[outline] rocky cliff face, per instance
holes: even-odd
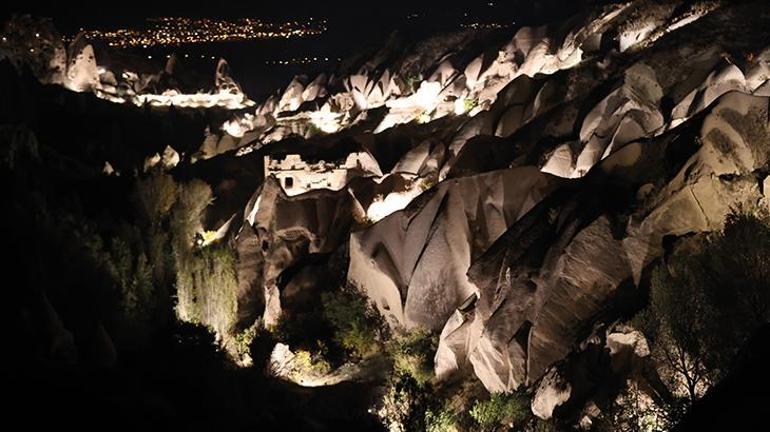
[[[372,164],[357,171],[342,190],[319,189],[290,197],[274,177],[256,180],[237,194],[238,185],[215,179],[215,192],[232,198],[206,228],[216,230],[228,219],[222,238],[238,252],[238,314],[241,326],[278,324],[286,306],[287,286],[295,297],[320,265],[314,258],[337,253],[346,257],[345,279],[372,302],[392,330],[420,328],[440,334],[434,369],[439,380],[475,375],[489,392],[507,392],[526,386],[535,392],[533,412],[546,419],[568,404],[579,408],[598,391],[584,376],[609,364],[614,380],[645,369],[649,350],[639,332],[616,324],[629,313],[626,298],[638,296],[651,264],[664,254],[666,240],[720,229],[727,213],[736,208],[767,208],[766,188],[770,147],[770,87],[769,8],[764,2],[672,1],[660,3],[637,1],[592,10],[561,25],[519,28],[512,34],[467,31],[436,37],[408,47],[393,45],[340,73],[296,78],[275,97],[247,110],[232,110],[220,130],[210,129],[197,164],[252,164],[261,157],[296,154],[315,163],[338,161],[357,151],[371,156]],[[50,51],[67,61],[40,76],[78,91],[107,88],[89,44],[66,55],[57,44]],[[228,77],[226,62],[218,63],[214,93],[240,97],[240,87]],[[196,171],[184,160],[174,172]]]
[[[422,109],[439,119],[443,102],[472,99],[478,102],[466,115],[460,109],[448,116],[465,116],[440,143],[420,144],[402,158],[401,169],[418,173],[428,160],[442,181],[403,209],[351,235],[348,281],[366,293],[393,327],[442,329],[435,367],[438,378],[473,372],[490,391],[499,392],[534,385],[550,372],[569,370],[570,357],[600,323],[609,324],[619,312],[617,300],[640,283],[648,266],[663,253],[664,239],[719,229],[730,209],[763,205],[768,136],[768,54],[760,35],[744,33],[726,36],[725,31],[740,22],[750,25],[769,12],[757,4],[730,6],[710,2],[655,10],[653,17],[636,8],[640,3],[610,10],[557,40],[549,38],[547,29],[521,29],[483,73],[472,60],[460,73],[443,66],[410,97],[418,99],[437,83],[440,90],[430,94],[437,105]],[[549,393],[553,387],[543,383],[537,413],[548,418],[555,407],[570,401],[570,391]],[[402,91],[374,132],[384,133],[384,126],[405,101]],[[447,83],[447,75],[466,82],[454,100],[447,95],[457,85]],[[376,98],[357,105],[378,105]]]
[[[5,23],[0,51],[0,59],[8,59],[18,68],[28,67],[41,82],[48,84],[57,84],[75,92],[90,92],[100,98],[117,103],[128,103],[139,106],[195,108],[222,108],[228,110],[242,109],[253,105],[230,76],[226,61],[220,59],[215,69],[213,82],[196,82],[191,85],[180,85],[184,81],[191,82],[190,78],[174,71],[177,60],[173,55],[162,70],[149,60],[141,57],[126,55],[93,44],[83,34],[79,34],[69,43],[59,34],[51,21],[24,16],[17,16]]]
[[[430,140],[412,140],[411,148],[401,152],[389,176],[399,173],[439,182],[417,196],[409,205],[372,224],[350,224],[372,205],[356,200],[358,184],[351,184],[349,191],[299,196],[303,203],[270,197],[271,182],[266,182],[256,219],[283,212],[318,215],[318,206],[330,200],[335,203],[323,223],[315,217],[287,226],[308,248],[272,255],[259,264],[265,273],[266,318],[278,315],[278,291],[272,282],[286,265],[283,258],[329,251],[348,241],[345,226],[356,226],[349,238],[348,281],[367,295],[393,328],[419,327],[442,332],[436,358],[436,376],[444,378],[473,372],[491,392],[501,392],[535,384],[550,372],[555,373],[598,325],[607,325],[618,314],[617,299],[640,283],[648,266],[663,253],[663,238],[717,230],[730,209],[763,203],[768,136],[768,57],[761,34],[745,32],[727,35],[734,26],[755,24],[770,11],[758,4],[730,5],[714,2],[676,3],[652,8],[645,2],[633,2],[578,19],[565,28],[522,28],[491,57],[487,52],[476,57],[467,51],[469,34],[460,34],[441,43],[427,41],[399,63],[364,66],[335,91],[323,75],[306,85],[295,79],[277,101],[263,104],[254,118],[271,117],[252,149],[280,139],[289,117],[338,119],[319,139],[331,146],[349,136],[384,161],[381,145],[404,135],[414,137],[433,125],[441,125],[441,133]],[[418,85],[404,86],[405,70],[426,76]],[[257,230],[271,237],[285,230],[266,226]],[[372,122],[371,113],[383,106],[386,112]],[[567,402],[569,392],[549,398]],[[549,417],[555,406],[538,410]]]

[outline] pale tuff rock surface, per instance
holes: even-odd
[[[584,407],[579,415],[581,422],[589,422],[602,411],[596,406],[597,401],[591,399],[591,394],[600,394],[603,390],[612,386],[613,381],[629,379],[635,388],[641,388],[647,397],[662,397],[656,389],[661,383],[650,360],[650,352],[645,338],[639,331],[623,326],[615,326],[605,329],[598,329],[578,346],[570,361],[551,368],[536,385],[531,407],[533,414],[542,419],[550,419],[570,404]]]
[[[663,127],[663,117],[658,108],[662,95],[662,90],[656,79],[654,71],[642,63],[637,63],[625,72],[624,84],[617,90],[611,93],[596,106],[584,119],[579,135],[584,150],[577,157],[576,170],[570,177],[578,177],[583,175],[597,162],[628,143],[643,137],[654,135],[656,131]]]
[[[239,269],[239,281],[241,289],[239,304],[253,304],[253,297],[263,299],[264,308],[263,319],[267,326],[276,324],[281,312],[280,293],[277,280],[282,272],[308,254],[328,253],[340,246],[346,239],[354,218],[363,218],[363,213],[356,199],[346,189],[337,192],[320,190],[293,197],[287,196],[273,177],[269,177],[250,202],[245,212],[246,218],[237,239],[239,253],[251,262],[249,266],[241,265]]]
[[[640,359],[647,358],[650,354],[650,348],[643,334],[637,330],[631,330],[626,332],[620,331],[609,333],[606,338],[606,343],[612,362],[612,367],[615,372],[620,372],[625,369],[641,367],[633,364]]]
[[[283,94],[262,104],[248,121],[238,120],[259,139],[253,149],[270,152],[266,142],[312,133],[309,122],[329,128],[312,141],[333,147],[340,144],[336,132],[350,129],[383,169],[366,182],[353,182],[339,192],[317,191],[288,198],[274,181],[268,180],[246,209],[244,226],[239,234],[241,311],[257,310],[269,324],[281,314],[280,274],[309,254],[328,253],[346,244],[349,249],[348,281],[366,294],[392,327],[441,329],[440,342],[435,358],[437,377],[445,380],[456,374],[475,374],[488,390],[499,392],[538,384],[537,411],[543,418],[586,391],[576,378],[573,354],[622,289],[635,289],[648,265],[662,255],[663,237],[718,230],[730,209],[762,200],[760,171],[767,161],[767,51],[758,50],[751,62],[727,62],[724,47],[683,36],[678,30],[688,25],[696,35],[711,35],[718,23],[734,18],[714,6],[657,9],[649,20],[640,14],[641,1],[624,7],[611,9],[555,37],[549,28],[521,28],[488,64],[469,54],[466,63],[450,61],[457,52],[442,58],[425,78],[404,86],[403,73],[425,70],[415,56],[373,74],[374,67],[364,67],[346,76],[343,90],[330,94],[331,78],[296,78]],[[648,350],[638,334],[623,330],[604,335],[598,346],[608,353],[611,372],[621,375],[639,367]],[[362,111],[387,107],[384,117],[363,119]],[[308,100],[324,101],[322,111],[302,112]],[[436,39],[419,49],[447,49]],[[585,354],[580,361],[593,364],[598,354]],[[625,32],[623,47],[610,35]],[[753,44],[749,38],[721,43]]]
[[[356,69],[331,80],[319,75],[306,87],[307,77],[297,77],[285,88],[277,100],[268,100],[253,113],[241,114],[223,124],[223,130],[236,137],[243,137],[250,131],[258,131],[260,142],[280,140],[293,133],[308,137],[317,133],[314,128],[287,127],[298,120],[314,124],[325,134],[356,126],[366,112],[385,107],[387,112],[374,129],[376,134],[399,125],[414,122],[426,122],[447,116],[474,116],[488,109],[497,99],[500,92],[515,79],[523,76],[550,75],[576,66],[583,60],[585,53],[595,52],[598,47],[597,37],[617,22],[623,11],[624,7],[612,7],[600,15],[583,17],[580,24],[570,28],[522,27],[505,43],[497,44],[497,56],[492,58],[477,44],[469,43],[487,36],[468,31],[430,38],[399,57],[396,53],[401,49],[393,39],[386,47]],[[298,112],[307,100],[318,100],[320,107],[314,112]],[[264,129],[265,118],[278,119],[274,126]],[[397,58],[390,64],[381,63],[390,56]],[[506,134],[511,131],[503,126],[499,133]],[[328,95],[325,101],[317,95]]]
[[[71,45],[69,51],[69,59],[64,81],[64,86],[71,90],[78,92],[93,91],[100,87],[99,74],[94,51],[92,46],[77,38]]]
[[[762,196],[753,171],[767,162],[768,98],[731,93],[721,97],[710,114],[703,119],[699,134],[702,144],[660,188],[643,187],[647,197],[633,216],[619,226],[613,211],[586,221],[587,212],[564,214],[565,209],[582,203],[565,204],[561,211],[553,208],[550,200],[513,225],[502,238],[470,267],[469,279],[479,289],[480,297],[472,311],[456,312],[445,325],[437,357],[437,374],[445,377],[468,362],[490,391],[512,390],[524,383],[536,383],[550,366],[563,359],[579,340],[581,328],[589,325],[622,283],[638,282],[642,269],[661,254],[663,236],[717,230],[730,210],[758,202]],[[656,144],[630,144],[604,161],[595,175],[610,175],[614,180],[642,186],[662,181],[651,168],[673,142],[665,137]],[[601,211],[601,204],[585,203],[586,210]],[[544,247],[541,262],[532,253]],[[548,233],[548,223],[555,224],[557,231]],[[636,347],[640,357],[646,348]],[[614,345],[621,341],[610,339]]]
[[[308,263],[310,257],[338,254],[349,283],[366,295],[392,328],[424,328],[440,333],[434,371],[441,381],[472,373],[491,392],[508,392],[525,385],[534,390],[533,412],[544,419],[557,415],[564,407],[587,407],[597,388],[587,377],[594,373],[620,380],[649,366],[649,348],[639,332],[612,325],[620,295],[638,290],[651,263],[662,256],[664,239],[719,230],[731,209],[767,206],[767,165],[770,159],[770,59],[767,8],[714,2],[636,1],[579,16],[562,26],[516,28],[496,41],[484,32],[465,31],[435,37],[406,48],[393,39],[378,53],[335,73],[296,77],[287,87],[254,108],[233,111],[221,129],[210,127],[196,159],[258,161],[267,156],[267,176],[237,217],[223,228],[220,240],[231,240],[238,253],[238,314],[240,323],[275,325],[283,313],[320,286],[313,278],[325,264]],[[34,65],[41,80],[133,100],[230,108],[246,104],[224,61],[218,63],[212,91],[193,97],[180,90],[141,96],[161,75],[103,71],[89,44],[67,53],[63,44],[51,43],[44,61],[20,52],[3,55]],[[271,172],[269,162],[312,151],[314,176],[309,187],[286,186],[291,166]],[[339,175],[331,186],[325,173],[339,169],[359,151],[368,155],[357,175]],[[187,160],[169,148],[148,158],[147,168],[160,164],[169,170]],[[287,346],[276,346],[274,373],[289,377],[293,353]],[[174,59],[161,74],[174,74]],[[352,377],[345,372],[321,382]]]
[[[568,400],[571,392],[571,386],[558,373],[556,369],[552,369],[540,382],[535,393],[532,403],[532,412],[538,417],[544,419],[548,419],[552,417],[554,409]]]
[[[367,230],[351,235],[349,281],[373,299],[381,313],[395,326],[440,328],[458,305],[475,291],[464,276],[472,258],[478,255],[509,226],[551,191],[558,182],[532,167],[479,175],[444,182],[431,192],[429,196],[384,219]]]
[[[309,256],[343,250],[350,254],[346,280],[367,295],[392,328],[422,327],[442,332],[435,357],[436,375],[443,380],[458,374],[474,374],[489,391],[506,392],[524,385],[536,387],[533,411],[547,419],[565,406],[582,406],[598,388],[587,384],[586,374],[604,370],[615,380],[644,368],[650,351],[640,334],[626,328],[593,333],[624,291],[637,289],[648,266],[663,254],[663,238],[717,230],[730,209],[765,202],[763,168],[768,160],[768,55],[749,34],[726,39],[713,30],[736,19],[737,12],[724,12],[713,3],[683,7],[673,1],[645,16],[641,1],[574,22],[560,33],[550,28],[521,28],[486,61],[476,53],[462,53],[468,33],[456,36],[455,46],[433,38],[402,59],[385,66],[391,46],[345,76],[297,77],[282,93],[224,126],[229,134],[254,143],[237,153],[266,152],[301,141],[333,150],[351,139],[375,158],[379,172],[351,181],[337,192],[315,190],[288,197],[277,182],[268,178],[246,208],[236,243],[239,251],[239,315],[276,323],[287,300],[315,287],[301,278],[281,287],[280,276]],[[736,58],[733,46],[754,50],[749,60]],[[206,140],[213,157],[219,136],[215,132]],[[226,148],[237,148],[239,141],[231,136]]]
[[[173,55],[163,70],[154,70],[154,66],[138,57],[127,57],[113,65],[110,58],[123,56],[118,52],[111,52],[107,55],[103,52],[96,52],[93,46],[82,33],[77,36],[67,46],[50,21],[21,16],[8,21],[3,34],[12,35],[0,45],[0,59],[8,58],[19,68],[25,65],[30,67],[37,79],[44,83],[57,84],[76,92],[90,92],[100,98],[117,103],[128,103],[139,106],[148,105],[158,107],[207,108],[218,107],[232,110],[245,108],[253,105],[230,76],[227,64],[223,59],[219,61],[215,70],[213,82],[206,83],[195,89],[161,85],[170,82],[164,78],[174,74],[176,59]]]

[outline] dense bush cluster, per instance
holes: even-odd
[[[482,430],[496,430],[502,427],[506,427],[511,428],[524,422],[530,417],[531,413],[529,406],[529,400],[523,393],[498,393],[492,394],[489,400],[479,401],[476,402],[470,412],[470,416],[478,423]]]
[[[378,351],[381,338],[382,323],[380,317],[368,302],[365,296],[352,287],[345,287],[338,291],[322,293],[323,316],[332,328],[334,341],[356,358],[363,358]]]
[[[416,329],[409,332],[400,333],[394,336],[388,343],[386,349],[393,363],[393,370],[395,375],[409,375],[421,386],[425,386],[434,378],[433,363],[433,356],[436,351],[438,343],[438,338],[425,330]]]

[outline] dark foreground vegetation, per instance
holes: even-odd
[[[6,189],[3,200],[7,252],[6,277],[7,298],[3,303],[7,349],[2,360],[3,385],[9,421],[30,428],[67,425],[84,429],[155,430],[210,430],[224,428],[235,430],[311,430],[333,426],[375,429],[379,426],[367,410],[371,403],[371,389],[357,384],[342,384],[319,389],[308,389],[264,376],[265,361],[275,341],[269,334],[260,334],[248,347],[257,361],[252,368],[237,368],[214,336],[217,327],[230,325],[231,315],[211,313],[225,318],[219,322],[204,315],[209,311],[226,310],[232,297],[224,288],[234,289],[233,252],[222,244],[202,250],[194,245],[203,211],[211,200],[211,189],[201,181],[178,181],[155,170],[139,176],[107,176],[73,156],[66,143],[39,142],[36,133],[25,126],[1,126],[0,131],[0,176]],[[204,322],[209,326],[181,323],[177,318],[181,292],[194,296],[190,322]]]

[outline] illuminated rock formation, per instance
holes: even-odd
[[[290,154],[281,159],[269,156],[264,156],[265,178],[272,176],[276,178],[286,194],[290,196],[301,194],[315,189],[325,189],[337,191],[345,187],[350,180],[356,177],[374,176],[379,177],[383,176],[377,163],[367,152],[350,153],[342,163],[328,162],[322,160],[315,163],[304,161],[300,155]]]
[[[70,45],[68,52],[68,62],[64,82],[65,87],[76,92],[95,91],[100,88],[99,73],[93,48],[84,38],[78,36]]]
[[[99,56],[85,34],[81,33],[67,46],[50,21],[21,16],[7,22],[0,47],[0,58],[8,58],[20,68],[24,65],[29,66],[38,79],[44,83],[59,84],[75,92],[91,92],[101,98],[118,103],[130,103],[138,106],[149,105],[159,107],[205,108],[218,107],[235,110],[245,108],[253,105],[229,75],[229,69],[224,59],[218,62],[212,83],[203,86],[209,90],[170,88],[157,88],[148,84],[158,82],[163,73],[170,74],[174,72],[173,66],[176,59],[172,56],[165,69],[156,73],[142,73],[137,71],[152,69],[143,59],[132,57],[123,63],[134,64],[135,70],[127,69],[122,65],[115,70]],[[120,54],[112,52],[106,58]]]
[[[309,254],[331,253],[345,241],[353,223],[364,218],[363,210],[357,200],[346,190],[337,191],[317,190],[293,197],[286,194],[280,184],[272,176],[267,178],[259,191],[253,196],[246,208],[244,221],[237,238],[239,255],[249,259],[249,265],[240,264],[239,271],[240,294],[239,304],[249,310],[257,297],[264,306],[263,320],[266,325],[275,325],[281,313],[281,306],[278,279],[282,272]]]
[[[381,68],[383,52],[342,78],[300,78],[247,116],[235,116],[224,126],[229,133],[252,143],[237,153],[266,152],[268,174],[279,174],[280,183],[270,178],[249,205],[238,241],[241,254],[241,310],[257,310],[267,324],[275,323],[282,312],[280,275],[307,256],[349,247],[348,281],[368,296],[393,329],[421,327],[441,332],[435,372],[442,381],[456,374],[474,374],[490,391],[507,392],[523,385],[537,387],[534,410],[545,419],[583,392],[570,369],[577,346],[608,348],[613,363],[633,345],[634,358],[646,357],[627,333],[600,332],[600,343],[586,342],[592,327],[608,325],[601,318],[623,291],[636,289],[650,263],[662,255],[664,237],[717,230],[731,207],[766,201],[756,175],[769,157],[760,143],[767,143],[768,55],[758,48],[749,61],[730,61],[726,48],[703,42],[714,38],[714,23],[730,18],[713,4],[657,9],[649,16],[640,13],[641,1],[610,8],[559,32],[547,27],[521,28],[489,58],[465,52],[467,34],[428,41],[400,60]],[[283,154],[278,149],[298,141],[333,150],[347,141],[346,130],[355,131],[351,140],[367,149],[378,169],[367,169],[366,181],[330,179],[339,164],[320,177],[321,192],[311,185],[292,193],[285,170],[269,166]],[[723,43],[754,47],[760,43],[748,36]],[[699,38],[680,35],[685,25]],[[634,367],[625,366],[612,373],[625,374]],[[580,353],[589,365],[597,359]]]
[[[647,144],[632,143],[605,159],[586,181],[575,185],[572,191],[555,193],[517,222],[470,267],[469,280],[479,290],[479,299],[452,315],[444,328],[437,358],[437,374],[444,376],[469,365],[490,391],[506,391],[538,381],[550,366],[563,359],[580,339],[580,328],[586,328],[623,285],[638,283],[643,269],[663,252],[662,243],[664,236],[718,230],[730,209],[745,206],[762,198],[757,180],[751,173],[768,160],[768,98],[729,92],[703,120],[699,135],[702,143],[689,158],[678,162],[679,170],[669,173],[651,168],[662,163],[662,158],[675,147],[689,145],[667,135]],[[636,199],[637,190],[645,189],[645,198],[627,221],[620,220],[607,203]],[[589,196],[617,194],[607,202]],[[660,184],[663,179],[664,185],[650,188],[644,185]]]
[[[370,296],[392,326],[440,328],[455,308],[476,289],[467,281],[465,274],[473,258],[483,251],[508,227],[546,196],[559,183],[532,167],[480,175],[444,182],[429,192],[430,197],[419,200],[406,208],[387,217],[368,229],[351,235],[349,281]]]

